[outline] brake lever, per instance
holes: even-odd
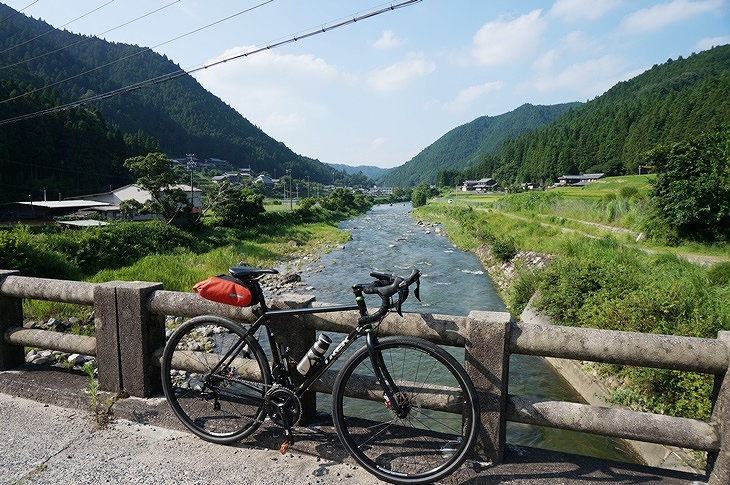
[[[403,287],[399,289],[398,294],[398,300],[396,303],[396,310],[399,316],[403,318],[402,309],[402,303],[407,299],[408,295],[408,287]]]

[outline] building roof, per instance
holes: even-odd
[[[27,201],[29,202],[22,201],[17,203],[22,205],[31,206],[42,207],[50,209],[81,209],[85,208],[110,205],[108,203],[91,200],[64,200],[60,201]]]
[[[84,220],[68,220],[66,221],[62,220],[58,221],[58,224],[63,226],[82,227],[92,227],[108,225],[110,223],[106,222],[97,220],[86,219]]]

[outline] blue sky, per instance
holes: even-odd
[[[400,166],[451,129],[484,115],[493,116],[508,112],[525,103],[546,104],[591,100],[616,84],[661,63],[730,42],[730,0],[557,0],[551,1],[424,0],[414,4],[270,50],[196,72],[193,76],[206,88],[260,128],[298,153],[326,162],[387,167]],[[362,0],[226,0],[3,0],[7,5],[69,31],[152,48],[188,70],[299,35],[391,4]]]

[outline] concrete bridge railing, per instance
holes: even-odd
[[[473,311],[467,317],[433,314],[406,313],[403,318],[387,319],[380,327],[381,334],[400,334],[418,336],[442,345],[465,348],[464,366],[476,385],[480,397],[482,427],[477,451],[481,457],[494,463],[502,462],[506,438],[506,421],[544,426],[693,449],[708,452],[707,478],[712,485],[730,484],[730,332],[720,332],[717,339],[706,339],[522,323],[513,322],[509,313]],[[250,308],[236,308],[207,301],[192,293],[165,291],[159,283],[114,281],[100,284],[18,276],[14,271],[0,270],[0,371],[12,369],[25,362],[25,346],[96,356],[100,389],[114,392],[123,389],[132,396],[150,397],[160,393],[160,355],[165,343],[165,316],[191,317],[206,314],[216,314],[244,322],[252,322],[256,319]],[[508,394],[509,357],[512,353],[649,367],[710,374],[715,376],[712,417],[709,422],[591,405],[556,401],[537,400]],[[93,306],[96,337],[70,335],[51,331],[23,328],[22,299],[35,299]],[[274,322],[275,330],[291,349],[292,355],[304,354],[314,340],[316,331],[349,333],[357,316],[355,311],[280,317]],[[290,295],[270,301],[270,306],[275,309],[324,306],[311,297]],[[335,374],[325,374],[314,392],[331,392]],[[312,412],[314,398],[303,400],[303,412]]]

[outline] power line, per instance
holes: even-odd
[[[76,18],[60,26],[47,31],[19,44],[9,47],[2,51],[0,51],[0,54],[3,54],[18,47],[25,45],[58,30],[99,10],[105,7],[114,2],[114,0],[111,0],[106,3]]]
[[[14,13],[7,17],[0,19],[0,24],[11,19],[22,12],[26,9],[28,8],[39,1],[40,0],[36,0],[19,10],[15,11]]]
[[[215,21],[202,27],[196,29],[151,47],[144,48],[137,52],[123,57],[64,79],[4,100],[0,101],[1,105],[15,100],[29,96],[46,89],[51,88],[72,80],[100,70],[118,63],[151,51],[156,48],[169,43],[206,29],[263,6],[275,0],[267,0],[252,7],[243,10],[224,18]]]
[[[420,2],[422,0],[406,0],[402,2],[391,4],[387,7],[372,11],[340,21],[330,25],[325,25],[300,35],[295,35],[289,38],[259,47],[212,62],[187,71],[183,69],[176,71],[110,91],[55,107],[16,117],[0,120],[0,126],[78,107],[158,84],[169,81],[231,61],[272,49],[333,30],[366,19]]]
[[[16,62],[16,63],[3,66],[0,66],[0,71],[30,62],[67,49],[95,39],[118,29],[150,16],[175,4],[180,2],[180,0],[174,0],[174,1],[140,16],[91,37],[85,37],[78,41],[34,57]]]

